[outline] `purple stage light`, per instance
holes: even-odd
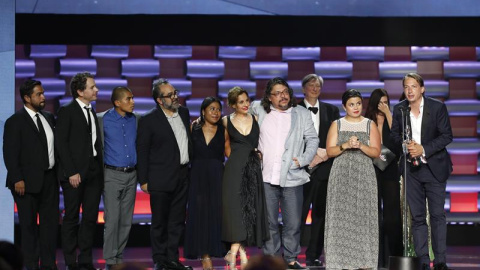
[[[209,60],[187,60],[187,76],[191,78],[219,78],[223,77],[225,70],[225,65],[223,61]]]
[[[127,87],[128,83],[127,80],[123,79],[115,78],[96,78],[95,81],[96,85],[99,90],[98,94],[103,100],[104,98],[109,99],[114,88],[120,86]],[[134,89],[131,90],[134,92]]]
[[[33,78],[36,80],[40,80],[45,91],[45,96],[48,98],[53,98],[60,97],[65,95],[68,90],[68,92],[70,91],[66,84],[65,79],[49,78]]]
[[[379,72],[380,78],[381,80],[390,79],[401,79],[408,73],[417,72],[417,63],[407,62],[381,62],[383,63],[379,63]]]
[[[30,48],[30,58],[57,58],[66,57],[67,49],[67,45],[31,45]]]
[[[384,57],[385,47],[381,46],[374,47],[358,46],[347,46],[346,48],[347,56],[347,60],[350,61],[355,61],[359,60],[368,61],[384,61]]]
[[[412,46],[411,49],[412,57],[412,61],[433,60],[444,61],[448,61],[449,59],[449,48],[447,47],[420,47]]]
[[[446,79],[453,78],[474,78],[479,79],[480,77],[480,63],[478,62],[464,61],[456,61],[452,62],[445,62],[444,65],[444,75]]]
[[[232,46],[219,46],[219,50],[218,57],[221,59],[248,59],[252,60],[255,59],[256,55],[256,47],[252,47]]]
[[[23,59],[17,59],[15,62],[15,78],[27,78],[35,76],[35,61],[31,60]]]
[[[353,81],[351,82],[347,82],[346,86],[348,90],[349,89],[353,89],[352,88],[357,90],[361,93],[364,98],[369,97],[370,97],[371,93],[374,89],[381,88],[385,88],[384,84],[383,82],[375,81]]]
[[[351,62],[333,61],[324,61],[320,62],[314,62],[315,73],[321,76],[325,79],[345,79],[349,80],[352,78],[353,70],[353,65]]]
[[[77,73],[86,71],[90,73],[95,76],[96,74],[97,67],[97,63],[95,59],[59,59],[60,69],[60,74],[61,76],[72,77],[77,74]]]
[[[144,78],[155,77],[160,74],[160,62],[155,59],[125,59],[121,61],[122,71],[122,75],[127,77],[138,78]]]
[[[182,97],[186,97],[191,95],[192,91],[192,82],[188,80],[180,79],[168,79],[169,83],[175,87],[179,92],[179,96]]]
[[[295,60],[306,60],[319,61],[320,59],[320,51],[321,51],[320,47],[285,47],[283,48],[282,49],[282,58],[284,61]]]
[[[226,98],[230,89],[236,86],[240,87],[248,92],[250,98],[251,98],[255,97],[256,93],[256,84],[254,81],[234,80],[225,80],[221,81],[218,81],[218,93],[219,97]]]
[[[139,114],[143,114],[155,107],[156,105],[153,99],[154,98],[146,97],[137,97],[133,100],[135,100],[135,107],[134,111]]]
[[[186,100],[186,102],[185,106],[189,109],[191,118],[192,117],[199,117],[200,115],[200,110],[203,99],[188,99],[190,100]]]
[[[453,140],[447,147],[448,152],[452,154],[476,154],[480,153],[480,139],[478,138],[454,138]]]
[[[193,57],[192,56],[192,46],[170,46],[156,45],[154,48],[154,57],[157,58],[181,58],[185,59]]]
[[[271,79],[277,77],[286,78],[288,73],[288,64],[283,62],[250,62],[250,77],[253,79]]]
[[[110,45],[92,45],[91,56],[97,58],[127,58],[128,56],[129,50],[129,46],[124,45],[120,46]]]
[[[445,101],[448,110],[450,115],[453,116],[478,116],[480,113],[480,101],[478,100],[467,99],[465,100],[449,100]]]

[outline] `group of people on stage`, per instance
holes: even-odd
[[[141,116],[134,114],[134,93],[127,87],[114,87],[111,96],[112,108],[97,115],[90,104],[97,99],[98,90],[93,76],[86,71],[72,77],[70,85],[73,100],[59,109],[56,119],[46,111],[44,90],[40,81],[28,80],[19,88],[24,107],[6,121],[4,132],[4,159],[8,171],[7,184],[17,205],[25,267],[29,269],[56,269],[55,256],[59,218],[59,184],[62,188],[65,210],[61,223],[61,241],[67,269],[94,270],[92,251],[100,201],[103,194],[105,218],[103,255],[108,269],[120,269],[132,222],[137,183],[150,196],[151,218],[150,239],[154,269],[190,270],[179,259],[179,246],[183,245],[185,258],[202,260],[203,270],[213,270],[212,257],[223,257],[228,269],[236,269],[238,259],[243,270],[248,264],[247,246],[261,247],[263,254],[283,258],[286,269],[303,269],[324,266],[319,257],[324,249],[326,269],[378,268],[386,265],[388,256],[402,256],[402,226],[400,206],[400,174],[405,173],[407,181],[407,200],[410,205],[415,252],[422,262],[422,269],[431,269],[427,243],[426,200],[431,218],[435,270],[446,269],[446,222],[444,208],[447,180],[453,168],[446,147],[453,138],[446,105],[426,96],[422,77],[414,73],[406,74],[402,81],[405,98],[394,107],[392,117],[389,95],[385,89],[375,89],[371,94],[364,118],[362,114],[363,97],[358,90],[350,89],[342,94],[342,103],[346,116],[341,118],[337,107],[319,100],[324,79],[315,74],[309,74],[301,81],[305,99],[298,103],[287,81],[278,77],[268,80],[262,100],[251,102],[246,89],[234,87],[228,92],[227,104],[234,112],[222,118],[222,103],[217,97],[207,97],[202,101],[199,119],[191,121],[189,110],[179,104],[179,92],[168,80],[161,78],[153,82],[151,94],[157,106]],[[306,267],[299,263],[301,234],[306,235],[305,224],[310,207],[312,222],[306,255]],[[380,168],[371,160],[380,158],[383,147],[395,154],[394,161]],[[404,156],[411,166],[402,167]]]

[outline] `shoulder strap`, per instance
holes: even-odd
[[[337,124],[337,134],[340,130],[340,128],[341,124],[340,119],[338,119],[336,120]]]

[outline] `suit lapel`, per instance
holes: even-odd
[[[22,108],[21,111],[23,115],[25,118],[25,120],[30,127],[34,130],[38,137],[39,135],[39,131],[36,125],[33,120],[28,113],[25,108]]]
[[[424,101],[423,112],[421,130],[421,141],[424,142],[424,136],[425,132],[427,129],[428,123],[430,123],[430,110],[428,101],[426,97],[424,97]]]
[[[88,131],[89,128],[87,120],[84,113],[84,108],[82,108],[78,102],[74,99],[72,101],[72,106],[73,106],[75,111],[77,111],[77,114],[82,117],[80,118],[84,121],[79,121],[82,122],[86,130]]]

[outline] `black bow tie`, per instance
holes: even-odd
[[[307,109],[311,111],[315,114],[317,114],[318,110],[318,108],[316,107],[310,107]]]

